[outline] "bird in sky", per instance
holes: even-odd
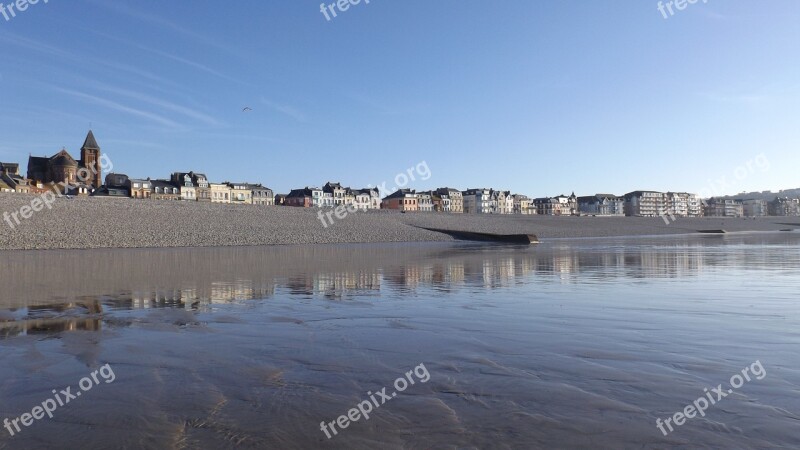
[[[242,112],[246,112],[253,111],[253,109],[249,107],[244,107],[246,108],[243,108]]]

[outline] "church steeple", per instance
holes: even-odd
[[[102,186],[102,181],[101,154],[100,148],[91,130],[90,129],[83,145],[81,148],[81,162],[83,166],[90,171],[91,180],[85,180],[98,189]]]
[[[90,129],[83,145],[81,149],[82,151],[85,149],[98,150],[99,152],[100,148],[99,145],[98,145],[92,131]]]

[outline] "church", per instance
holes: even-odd
[[[70,185],[91,190],[99,189],[102,183],[101,151],[91,130],[90,130],[81,149],[81,159],[77,162],[64,148],[51,157],[29,157],[27,177],[34,184],[41,187],[52,184]]]

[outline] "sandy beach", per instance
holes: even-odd
[[[12,219],[13,229],[5,219],[0,224],[0,249],[5,250],[240,246],[298,244],[408,242],[451,241],[451,237],[418,227],[505,234],[520,233],[536,234],[540,239],[683,234],[705,229],[723,229],[729,232],[756,231],[777,231],[800,227],[800,218],[785,217],[745,218],[705,218],[683,219],[667,224],[660,218],[614,217],[575,217],[471,215],[435,213],[399,213],[395,211],[374,211],[349,214],[342,219],[333,218],[334,223],[324,227],[316,209],[252,206],[202,203],[98,198],[62,198],[56,200],[51,209],[45,208],[17,224]],[[30,203],[36,196],[3,193],[0,197],[0,211],[11,213]]]

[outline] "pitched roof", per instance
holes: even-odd
[[[311,189],[307,188],[304,188],[300,189],[295,189],[290,192],[286,197],[287,198],[308,197],[312,197],[312,193]]]
[[[404,188],[405,189],[400,189],[391,194],[383,199],[383,200],[396,198],[404,198],[408,195],[417,195],[416,191],[410,189]]]
[[[45,157],[39,157],[29,156],[28,167],[28,173],[34,172],[38,172],[36,171],[42,172],[46,171],[49,160],[49,158]]]
[[[57,166],[78,166],[77,162],[65,149],[62,150],[49,159],[50,164]]]
[[[169,181],[167,180],[150,180],[150,182],[153,188],[167,188],[165,187],[174,188],[178,188]]]
[[[92,131],[90,129],[89,131],[86,138],[84,143],[81,149],[89,149],[100,150],[100,148],[98,144],[97,143]]]

